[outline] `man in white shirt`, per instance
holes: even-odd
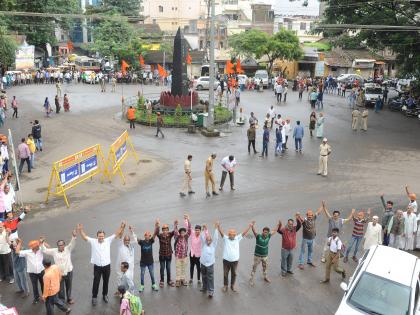
[[[119,266],[121,267],[121,263],[126,262],[129,264],[127,269],[124,273],[129,279],[133,280],[134,270],[134,255],[135,255],[133,243],[137,243],[136,240],[136,236],[132,231],[130,239],[130,235],[125,235],[123,239],[119,241],[118,248],[118,252],[115,266],[118,268],[117,271],[118,279],[122,278],[123,272]],[[115,236],[120,239],[122,236],[122,232],[120,235]]]
[[[40,300],[40,296],[38,288],[38,281],[41,288],[41,292],[43,292],[44,283],[43,282],[44,271],[44,267],[42,263],[43,259],[43,255],[40,249],[40,242],[37,240],[33,240],[29,242],[28,247],[31,249],[25,250],[21,249],[23,244],[22,240],[18,239],[16,241],[17,244],[15,252],[21,257],[25,257],[27,262],[27,271],[29,275],[31,282],[33,290],[33,295],[34,297],[33,304],[37,304]]]
[[[285,138],[284,145],[284,149],[288,149],[287,146],[287,142],[290,135],[291,137],[292,130],[290,122],[290,119],[286,119],[284,125],[283,124],[283,129],[285,132]]]
[[[371,247],[375,245],[381,245],[382,243],[382,227],[378,222],[379,219],[377,215],[372,217],[372,222],[369,222],[364,236],[364,250],[366,251]]]
[[[274,121],[276,117],[276,112],[275,114],[274,106],[271,106],[268,111],[267,114],[271,115],[270,116],[271,121],[270,128],[273,128]]]
[[[6,213],[14,211],[13,210],[13,206],[15,203],[15,194],[14,190],[10,189],[10,184],[6,184],[4,187],[4,190],[3,199],[5,211]]]
[[[0,147],[1,156],[3,159],[4,164],[3,165],[3,172],[7,172],[8,170],[8,162],[9,158],[8,149],[7,145],[5,141],[3,141]]]
[[[10,283],[14,283],[14,280],[12,270],[11,261],[12,263],[11,256],[11,251],[9,237],[10,232],[5,229],[2,222],[0,222],[0,281],[6,280]]]
[[[105,232],[101,230],[97,232],[97,238],[95,239],[88,236],[84,232],[82,224],[78,224],[78,230],[83,240],[89,242],[91,249],[91,262],[94,266],[94,277],[92,291],[92,305],[95,306],[97,305],[97,297],[99,289],[100,282],[101,276],[103,280],[102,294],[104,302],[108,303],[109,300],[107,295],[108,293],[108,287],[111,270],[110,247],[112,242],[116,236],[122,234],[126,224],[122,222],[116,233],[106,238],[105,237]]]
[[[410,250],[410,251],[414,250],[414,241],[416,236],[417,230],[417,218],[411,206],[407,206],[407,211],[403,213],[404,219],[404,245],[405,243],[404,249],[406,250]]]
[[[277,99],[277,103],[281,102],[282,98],[283,90],[283,86],[281,84],[277,84],[275,87],[275,90]]]
[[[253,223],[250,223],[246,229],[238,236],[236,230],[232,229],[228,230],[228,236],[225,235],[222,230],[218,222],[216,228],[217,228],[224,242],[223,255],[224,284],[223,292],[227,292],[228,288],[228,280],[229,272],[231,272],[231,290],[234,292],[238,292],[235,287],[236,275],[236,271],[238,263],[240,256],[240,242],[243,238],[248,232],[251,227],[252,227]]]
[[[222,169],[222,175],[219,190],[222,191],[223,189],[224,183],[226,179],[227,174],[229,173],[229,176],[231,188],[232,191],[235,190],[234,185],[234,175],[236,163],[236,161],[233,155],[231,155],[223,158],[221,163]]]
[[[330,280],[331,267],[334,266],[334,270],[342,276],[342,279],[345,279],[346,275],[344,269],[339,266],[340,253],[342,249],[342,243],[338,236],[339,232],[339,228],[332,228],[332,236],[328,238],[328,242],[327,245],[329,249],[329,253],[327,255],[326,260],[326,264],[325,279],[320,282],[323,283],[328,283]]]
[[[200,259],[201,269],[203,284],[201,291],[205,293],[207,290],[208,294],[208,298],[212,298],[214,293],[214,273],[215,253],[218,241],[218,231],[217,229],[218,223],[215,223],[215,229],[213,239],[210,235],[206,225],[203,225],[203,231],[200,236],[202,246]]]
[[[41,251],[45,254],[52,256],[54,258],[54,262],[60,269],[62,275],[60,285],[59,298],[69,304],[74,304],[74,301],[71,296],[72,288],[73,270],[73,266],[71,258],[71,254],[75,246],[76,242],[76,237],[77,235],[76,230],[73,230],[71,240],[67,246],[63,240],[57,241],[57,248],[50,248],[43,238],[40,239],[41,243]]]

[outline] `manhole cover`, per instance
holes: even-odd
[[[136,174],[136,172],[132,172],[127,175],[131,176],[135,176]]]
[[[143,159],[138,162],[143,163],[151,163],[152,161],[153,160]]]
[[[36,189],[36,192],[41,193],[46,192],[48,188],[46,187],[44,188],[40,188]]]

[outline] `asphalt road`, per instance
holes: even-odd
[[[181,219],[184,212],[189,214],[193,224],[212,223],[218,219],[224,229],[235,228],[241,232],[251,220],[255,220],[258,231],[265,226],[274,227],[280,218],[284,223],[297,212],[305,213],[308,208],[317,209],[322,199],[327,200],[330,209],[340,209],[346,217],[353,207],[358,209],[371,207],[375,213],[380,215],[379,193],[383,192],[397,204],[403,206],[407,203],[403,186],[408,183],[414,191],[420,192],[419,175],[420,122],[386,110],[378,114],[370,111],[368,132],[352,132],[350,125],[351,113],[344,99],[336,96],[325,95],[324,109],[326,122],[324,130],[333,150],[329,165],[329,176],[325,178],[317,176],[319,139],[309,137],[308,128],[310,109],[308,101],[298,101],[296,93],[290,91],[287,102],[276,106],[272,90],[261,93],[245,91],[242,95],[241,104],[247,117],[252,110],[261,122],[270,105],[275,105],[277,112],[292,119],[292,124],[299,119],[305,124],[304,153],[296,154],[290,141],[288,153],[281,157],[274,157],[274,131],[267,160],[247,152],[246,127],[225,127],[220,138],[206,138],[198,134],[187,134],[184,130],[164,129],[165,139],[154,137],[155,129],[139,126],[130,134],[141,156],[142,151],[158,156],[168,165],[135,191],[122,194],[116,199],[79,211],[69,211],[61,215],[33,222],[29,219],[20,225],[19,234],[26,241],[44,234],[51,243],[58,239],[69,238],[71,231],[79,221],[84,223],[86,232],[93,237],[98,229],[105,229],[108,234],[113,233],[121,220],[127,220],[141,236],[145,230],[152,230],[155,218],[172,225],[175,218]],[[258,268],[255,287],[248,286],[255,242],[254,238],[246,238],[241,243],[241,256],[238,269],[238,293],[222,293],[222,243],[218,245],[215,273],[215,297],[210,301],[199,292],[196,283],[190,288],[164,288],[157,293],[151,291],[149,278],[146,273],[146,290],[141,296],[147,314],[268,314],[272,313],[320,315],[333,314],[341,300],[340,277],[333,273],[331,284],[319,285],[324,273],[324,266],[320,262],[321,251],[326,234],[326,219],[322,214],[317,221],[317,233],[314,256],[317,267],[301,271],[295,268],[295,274],[286,278],[280,277],[280,260],[281,238],[278,234],[271,239],[269,257],[269,275],[273,283],[265,284]],[[91,287],[93,275],[88,244],[79,238],[72,257],[75,269],[73,294],[76,303],[73,307],[73,314],[118,314],[118,300],[111,297],[116,285],[116,272],[111,273],[109,306],[101,302],[93,309],[91,305]],[[205,198],[203,173],[205,160],[212,151],[218,154],[215,166],[217,176],[221,176],[220,159],[227,155],[234,154],[238,162],[236,174],[236,192],[226,190],[217,197]],[[72,99],[84,100],[83,109],[75,109],[69,116],[69,121],[83,119],[84,111],[97,111],[97,115],[102,115],[100,107],[114,107],[116,113],[119,109],[116,95],[98,95],[98,88],[90,86],[67,87]],[[20,314],[43,314],[44,305],[31,306],[31,298],[23,300],[14,296],[15,287],[2,282],[0,286],[1,302],[16,306]],[[13,88],[9,95],[21,96],[28,112],[40,112],[45,91],[38,87]],[[193,155],[192,163],[194,196],[183,199],[178,197],[183,175],[183,161],[189,153]],[[342,239],[348,241],[352,226],[346,225]],[[138,87],[126,87],[126,95],[136,93]],[[261,151],[261,128],[257,136],[257,148]],[[21,123],[12,123],[16,133],[20,134]],[[355,266],[351,261],[344,267],[351,273]],[[139,268],[136,264],[135,283],[139,285]],[[155,277],[159,279],[159,264],[155,262]],[[158,258],[158,244],[154,248],[154,259]],[[145,87],[145,92],[156,92],[156,88]],[[299,250],[296,248],[294,263],[296,267]],[[112,250],[114,264],[116,249],[115,243]],[[37,99],[37,106],[29,99]],[[175,266],[172,262],[172,272],[174,276]],[[299,233],[298,249],[302,233]]]

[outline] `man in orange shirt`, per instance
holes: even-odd
[[[59,309],[67,314],[71,313],[71,309],[66,307],[63,300],[58,297],[59,289],[60,291],[61,271],[57,265],[52,265],[50,258],[43,258],[43,265],[45,269],[45,273],[43,279],[44,284],[44,288],[42,296],[42,300],[45,301],[47,315],[54,315],[54,305],[56,305]]]
[[[130,124],[130,129],[135,129],[135,117],[136,111],[131,105],[127,111],[127,119],[129,120]]]

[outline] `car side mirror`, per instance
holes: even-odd
[[[347,284],[345,282],[341,282],[340,287],[343,291],[347,292],[348,288]]]

